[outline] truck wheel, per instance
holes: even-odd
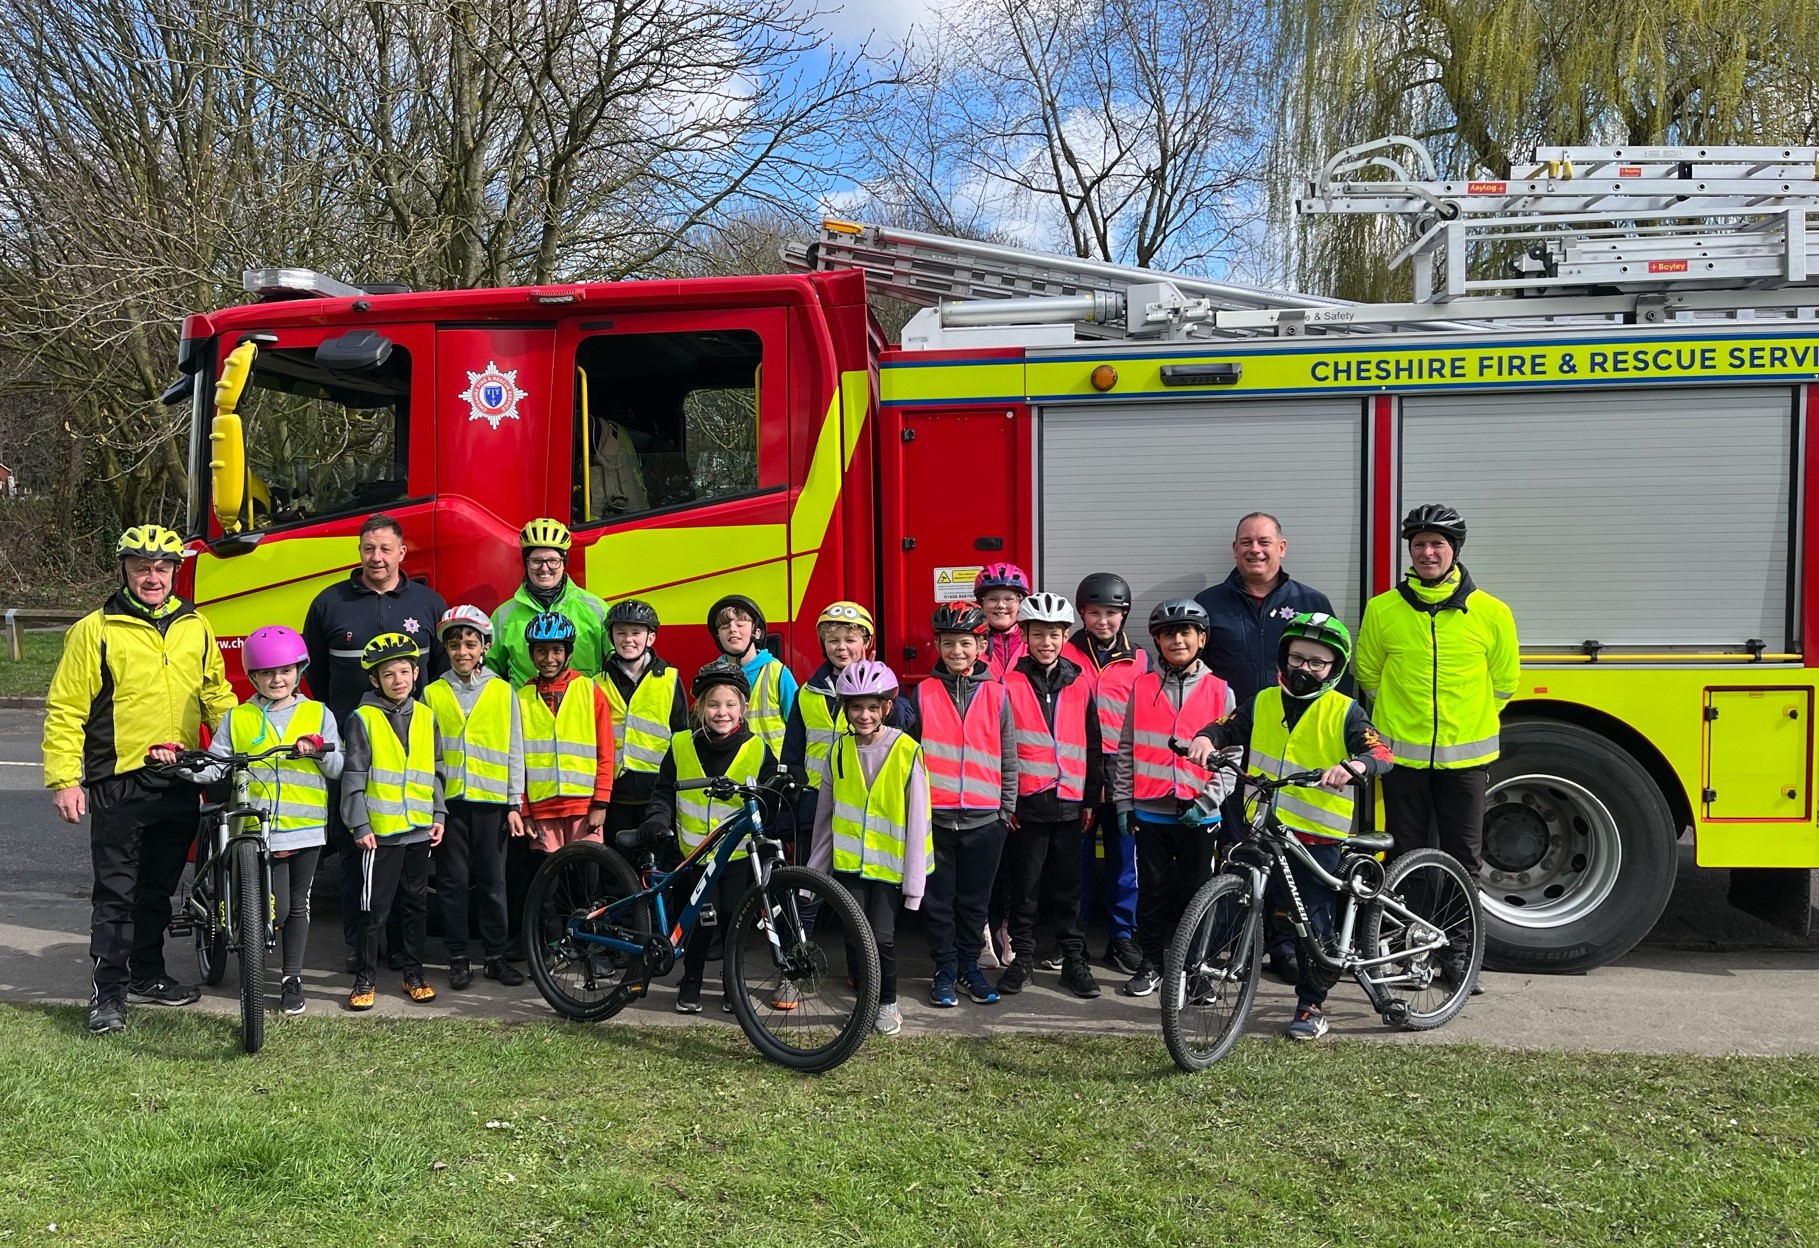
[[[1587,728],[1554,721],[1520,720],[1504,726],[1500,759],[1492,765],[1484,829],[1484,867],[1479,879],[1487,922],[1485,965],[1500,971],[1578,972],[1604,965],[1627,953],[1656,924],[1671,894],[1677,868],[1676,831],[1670,807],[1652,778],[1627,752]]]

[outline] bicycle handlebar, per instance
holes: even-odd
[[[1266,793],[1289,787],[1323,787],[1324,770],[1310,770],[1286,774],[1275,778],[1248,774],[1240,769],[1238,765],[1222,755],[1216,755],[1212,761],[1215,769],[1230,771],[1243,783],[1253,788]],[[1169,742],[1171,750],[1178,755],[1186,757],[1189,747],[1172,736]],[[1361,784],[1363,778],[1354,774],[1347,787],[1355,787]]]
[[[724,777],[711,777],[677,781],[676,791],[708,789],[713,791],[715,796],[729,798],[735,795],[756,798],[768,792],[784,793],[801,787],[787,769],[779,768],[776,777],[766,784],[743,784]]]
[[[162,772],[185,770],[195,772],[215,767],[226,767],[232,770],[239,770],[279,755],[295,758],[320,757],[336,751],[335,743],[324,743],[317,755],[302,755],[297,744],[282,744],[257,754],[241,753],[219,756],[204,750],[182,750],[176,759],[168,763],[157,763],[147,755],[147,769]]]

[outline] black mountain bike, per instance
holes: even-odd
[[[798,786],[785,773],[764,787],[720,779],[682,781],[678,790],[706,789],[715,801],[741,803],[741,808],[671,871],[658,870],[648,850],[641,854],[637,873],[614,847],[583,841],[563,847],[542,864],[529,886],[525,904],[525,942],[532,979],[550,1006],[569,1019],[592,1022],[610,1017],[646,995],[651,981],[672,971],[691,940],[708,939],[711,925],[725,929],[723,986],[729,1006],[749,1040],[767,1059],[813,1073],[836,1068],[856,1051],[876,1022],[881,976],[877,947],[867,920],[846,889],[830,876],[805,867],[782,865],[783,843],[765,832],[763,800],[792,801]],[[742,847],[753,882],[729,915],[719,914],[712,900],[715,882]]]
[[[197,750],[182,751],[170,764],[147,763],[154,771],[198,773],[210,768],[227,767],[232,781],[232,801],[202,804],[194,856],[193,879],[186,902],[169,927],[174,936],[193,935],[199,978],[211,988],[222,983],[230,955],[238,960],[242,1047],[246,1053],[257,1053],[263,1045],[267,953],[276,947],[269,840],[273,812],[250,801],[249,772],[253,765],[276,758],[302,758],[295,745],[281,745],[256,754],[237,753],[223,757]]]
[[[1322,772],[1308,770],[1275,779],[1238,775],[1254,794],[1249,834],[1228,853],[1223,868],[1190,901],[1165,957],[1161,998],[1162,1031],[1171,1056],[1184,1071],[1200,1071],[1226,1056],[1242,1031],[1260,981],[1266,917],[1265,890],[1271,876],[1283,882],[1302,960],[1334,983],[1353,976],[1386,1024],[1409,1030],[1433,1030],[1451,1020],[1467,1002],[1481,968],[1484,944],[1483,918],[1477,888],[1457,859],[1427,847],[1400,856],[1386,868],[1375,856],[1393,847],[1387,833],[1349,837],[1336,875],[1323,869],[1274,817],[1279,792],[1295,786],[1318,786]],[[1292,859],[1340,894],[1332,938],[1321,939],[1312,928],[1305,903],[1288,868]],[[1217,760],[1224,769],[1238,771],[1228,760]]]

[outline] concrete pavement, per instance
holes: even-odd
[[[1523,1048],[1656,1052],[1778,1054],[1819,1050],[1819,952],[1725,904],[1725,873],[1693,868],[1687,851],[1674,901],[1649,940],[1618,963],[1583,976],[1485,975],[1487,992],[1438,1033],[1391,1033],[1368,1011],[1355,985],[1341,985],[1328,1003],[1335,1034],[1411,1043],[1477,1043]],[[0,1001],[81,1003],[87,996],[88,846],[86,828],[61,824],[51,814],[38,767],[39,712],[0,709],[0,926]],[[1039,973],[1032,988],[995,1006],[936,1010],[925,1003],[928,971],[918,918],[906,914],[899,938],[905,1034],[1114,1033],[1160,1037],[1155,997],[1137,1000],[1116,996],[1117,972],[1095,965],[1106,995],[1088,1003],[1057,990],[1052,973]],[[438,1015],[516,1019],[549,1018],[552,1013],[530,985],[512,991],[480,978],[466,993],[449,992],[439,942],[431,938],[429,980],[442,994],[432,1006],[413,1005],[398,991],[394,976],[382,977],[378,1013],[389,1016]],[[320,889],[305,982],[311,1014],[333,1013],[346,990],[332,890]],[[653,997],[601,1026],[636,1024],[733,1026],[716,1008],[711,966],[707,1013],[691,1020],[673,1013],[675,974],[653,987]],[[1293,1003],[1292,990],[1271,981],[1263,988],[1251,1027],[1264,1035],[1285,1026]],[[232,970],[197,1008],[231,1013],[238,1009]],[[167,960],[179,978],[194,979],[194,963],[187,943],[170,942]]]

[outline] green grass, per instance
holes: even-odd
[[[63,649],[63,632],[25,632],[24,637],[24,659],[13,663],[7,658],[4,637],[0,635],[0,696],[45,696]]]
[[[136,1009],[126,1034],[91,1040],[76,1009],[0,1006],[0,1243],[955,1245],[1298,1244],[1804,1244],[1819,1224],[1819,1060],[1562,1055],[1344,1042],[1311,1047],[1247,1040],[1225,1064],[1197,1078],[1174,1074],[1159,1041],[1044,1039],[874,1041],[832,1075],[802,1077],[764,1063],[731,1027],[648,1028],[332,1018],[274,1019],[264,1054],[237,1057],[234,1018]]]

